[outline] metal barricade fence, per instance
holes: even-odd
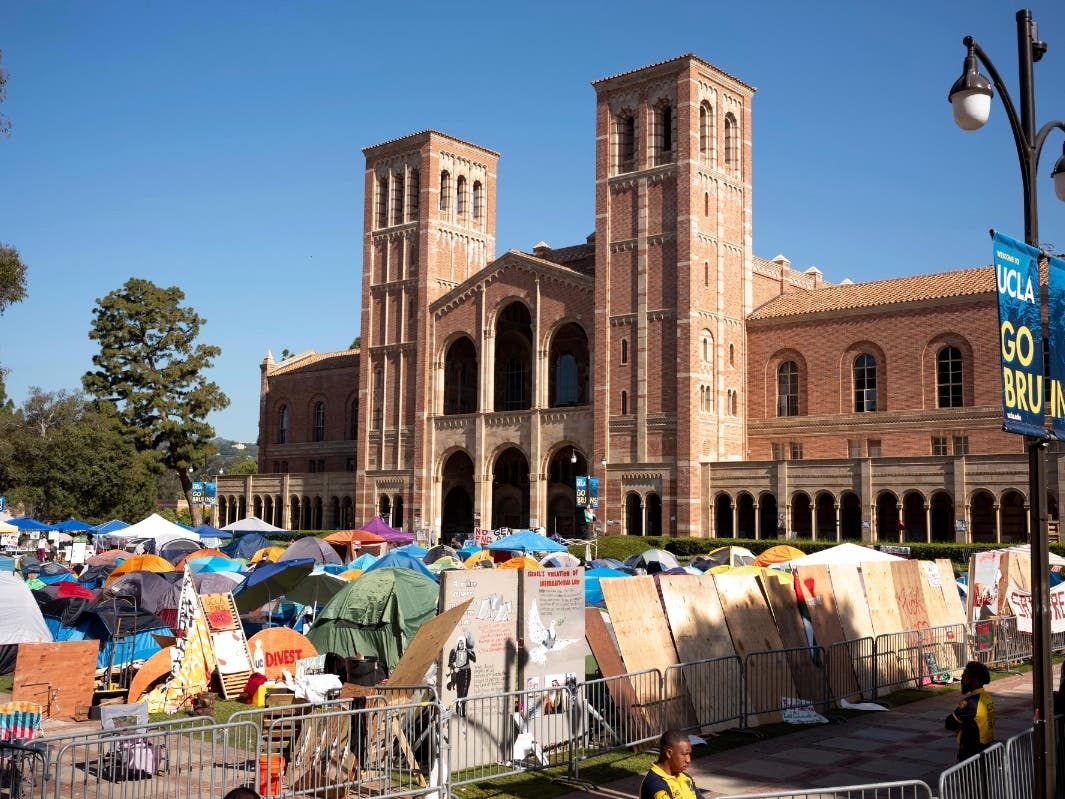
[[[180,799],[222,795],[234,787],[255,783],[259,748],[259,730],[249,722],[198,727],[156,725],[152,727],[124,728],[119,735],[113,732],[66,742],[51,750],[51,781],[47,795],[56,799],[135,799],[139,796],[154,799]]]
[[[1007,770],[1006,750],[1002,743],[995,743],[980,753],[942,772],[939,779],[938,799],[1012,799]]]
[[[264,797],[370,795],[382,797],[397,797],[426,794],[427,788],[443,786],[442,793],[446,793],[447,776],[446,759],[441,747],[441,709],[437,703],[410,703],[373,706],[352,710],[336,710],[269,721],[263,731],[265,746],[260,761],[260,792]]]
[[[587,757],[613,750],[631,748],[657,741],[663,731],[659,714],[663,674],[655,668],[645,671],[588,681],[578,685],[575,702],[582,726],[574,741],[577,751],[575,762]]]
[[[920,629],[919,634],[921,646],[922,683],[926,680],[931,683],[948,682],[961,673],[969,659],[967,649],[967,624],[951,624]]]
[[[826,653],[826,679],[829,702],[838,702],[843,699],[850,701],[875,698],[877,691],[877,678],[875,640],[871,636],[834,643],[829,646]]]
[[[1008,782],[1012,788],[1012,794],[1015,799],[1032,797],[1034,764],[1033,737],[1034,733],[1033,728],[1012,737],[1005,742],[1005,753],[1004,757],[1008,776]]]
[[[786,709],[799,706],[810,705],[823,712],[827,706],[827,688],[825,684],[825,669],[820,665],[825,663],[825,650],[819,646],[754,652],[748,654],[743,662],[746,686],[746,700],[743,724],[748,725],[752,716],[768,716],[768,721],[781,721],[780,714]]]
[[[444,715],[443,726],[447,746],[451,785],[456,786],[530,770],[571,766],[573,762],[573,747],[584,724],[584,713],[572,690],[564,686],[549,688],[507,692],[488,696],[470,697],[459,701]]]
[[[680,663],[667,668],[663,678],[663,697],[676,687],[685,691],[694,714],[694,721],[680,724],[680,728],[689,731],[711,732],[742,725],[744,716],[744,675],[742,662],[737,655],[718,658]]]
[[[0,745],[0,795],[12,799],[43,799],[49,787],[47,783],[48,775],[45,755],[41,748],[35,746],[30,742],[24,744],[11,741],[2,741]]]
[[[265,721],[279,715],[307,715],[318,712],[327,712],[353,709],[353,698],[345,698],[313,703],[300,700],[287,704],[247,708],[236,711],[229,717],[228,722],[251,722],[263,730]]]
[[[799,790],[749,794],[720,795],[717,799],[933,799],[931,787],[921,781],[897,781],[891,782]]]
[[[883,689],[895,690],[907,686],[919,687],[924,668],[922,661],[920,633],[917,629],[879,635],[875,639],[874,649],[875,651],[877,698]]]
[[[1000,669],[1014,663],[1031,659],[1032,653],[1031,634],[1018,631],[1016,616],[1008,616],[968,622],[969,657],[991,668]]]

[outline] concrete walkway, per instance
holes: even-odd
[[[699,746],[688,771],[707,799],[723,795],[865,784],[903,780],[923,780],[936,792],[940,773],[957,762],[955,736],[944,728],[944,720],[960,700],[960,687],[955,691],[880,712],[869,712],[839,723],[801,727],[794,733],[699,758]],[[1032,726],[1031,674],[1009,675],[995,672],[989,690],[996,703],[996,736],[1001,742]],[[569,795],[565,799],[598,796],[613,799],[638,796],[642,776],[633,777]],[[653,754],[647,755],[648,766],[654,760]]]

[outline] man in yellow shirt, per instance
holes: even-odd
[[[659,756],[643,780],[640,791],[640,799],[703,799],[702,795],[692,779],[685,772],[691,761],[692,746],[687,735],[680,730],[670,729],[662,735],[659,745]]]
[[[955,731],[959,746],[958,753],[959,762],[967,759],[983,751],[995,741],[995,711],[993,699],[983,688],[991,681],[989,670],[985,665],[976,661],[971,661],[966,665],[961,678],[961,686],[963,693],[963,699],[945,721],[946,729]]]

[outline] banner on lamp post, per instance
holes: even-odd
[[[1065,438],[1065,356],[1065,261],[1055,256],[1048,256],[1048,299],[1049,377],[1048,410],[1053,430],[1059,439]]]
[[[1043,402],[1044,388],[1043,342],[1038,264],[1039,251],[1035,248],[994,231],[994,258],[998,299],[1003,411],[1003,430],[1046,439]]]

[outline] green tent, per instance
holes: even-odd
[[[437,614],[439,587],[434,580],[410,569],[398,567],[385,567],[369,571],[352,581],[335,595],[319,614],[307,636],[319,653],[334,653],[343,657],[374,656],[391,671],[420,625]]]

